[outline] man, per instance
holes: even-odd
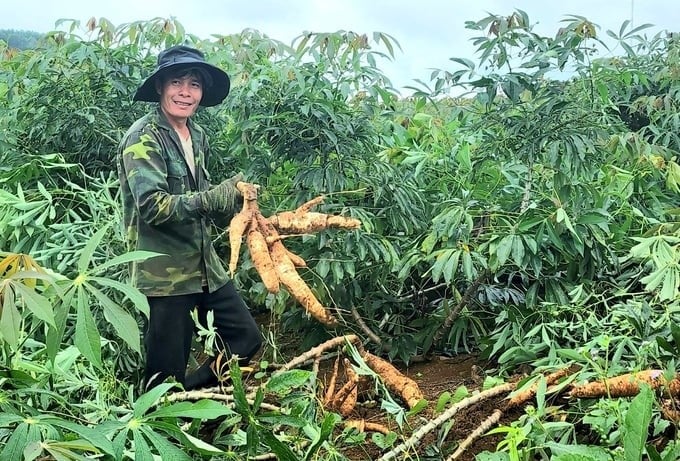
[[[217,378],[211,367],[212,359],[203,364],[193,375],[185,376],[195,326],[191,317],[192,309],[198,309],[199,318],[204,326],[209,309],[214,312],[214,324],[218,337],[217,346],[247,363],[262,346],[261,334],[244,301],[236,291],[211,242],[209,227],[211,216],[231,218],[240,206],[243,198],[235,185],[244,178],[239,174],[212,187],[206,167],[210,150],[206,133],[190,119],[199,106],[213,106],[222,102],[229,92],[231,81],[225,72],[207,62],[199,50],[186,46],[174,46],[159,53],[156,69],[135,92],[134,100],[158,103],[156,108],[131,126],[120,143],[117,160],[123,206],[123,215],[129,250],[146,250],[164,254],[131,264],[132,283],[149,298],[150,315],[145,337],[146,354],[145,385],[149,388],[171,377],[189,389],[217,384]]]

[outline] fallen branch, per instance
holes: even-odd
[[[184,391],[186,392],[181,392],[169,394],[166,399],[167,402],[190,401],[196,401],[206,399],[226,402],[230,408],[234,400],[233,394],[227,394],[215,392],[197,391]],[[261,402],[260,408],[271,411],[285,414],[286,412],[281,407],[265,402]],[[251,405],[255,404],[254,399],[246,398],[247,403]]]
[[[453,461],[459,458],[467,448],[469,448],[476,440],[482,436],[500,421],[503,413],[500,409],[495,409],[493,413],[486,419],[464,440],[460,444],[452,455],[447,458],[447,461]]]
[[[360,328],[368,337],[372,342],[381,348],[384,352],[389,352],[390,347],[382,342],[381,338],[376,335],[368,326],[360,315],[355,306],[351,307],[351,313],[353,317],[357,324]]]
[[[514,388],[515,383],[507,383],[484,391],[469,397],[455,404],[440,415],[419,428],[405,441],[383,455],[378,461],[386,461],[394,459],[404,452],[417,446],[422,439],[430,432],[438,427],[453,417],[459,411],[472,405],[492,397],[509,392]]]
[[[360,340],[356,334],[348,334],[350,335],[339,336],[326,341],[323,343],[294,358],[279,368],[274,374],[290,370],[299,366],[309,360],[319,356],[328,350],[333,349],[346,344],[347,343],[354,343]]]

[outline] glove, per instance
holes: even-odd
[[[236,187],[237,183],[243,181],[244,178],[242,173],[238,173],[237,175],[222,182],[220,184],[209,190],[201,193],[201,203],[203,207],[207,212],[212,213],[216,212],[221,213],[232,214],[238,202],[242,200],[241,192]]]

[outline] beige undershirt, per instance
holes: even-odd
[[[182,135],[178,131],[178,135],[180,139],[184,153],[187,164],[192,175],[195,179],[195,160],[191,137],[191,134],[185,140]],[[206,274],[202,270],[202,286],[205,287],[207,286],[207,278]]]
[[[194,154],[191,137],[190,135],[185,139],[178,133],[182,146],[187,164],[188,164],[191,174],[195,179],[195,161]]]

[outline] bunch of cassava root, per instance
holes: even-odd
[[[324,214],[310,211],[315,206],[323,202],[324,196],[319,196],[305,203],[293,211],[282,212],[267,218],[261,214],[257,201],[259,186],[239,181],[237,187],[244,197],[242,210],[232,218],[229,228],[229,239],[231,251],[229,269],[232,277],[236,269],[243,237],[245,236],[248,249],[254,266],[268,291],[277,294],[282,284],[312,317],[327,326],[335,326],[338,320],[320,303],[311,290],[297,272],[296,267],[306,267],[306,262],[299,256],[289,251],[283,244],[283,238],[292,235],[306,234],[330,228],[348,229],[358,229],[362,223],[354,218]]]

